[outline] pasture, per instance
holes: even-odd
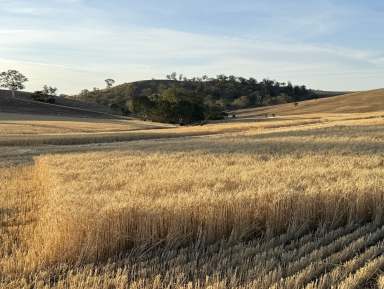
[[[263,114],[292,115],[322,114],[326,113],[332,115],[337,114],[337,115],[353,113],[372,113],[384,110],[384,88],[375,90],[351,93],[337,96],[311,100],[300,102],[295,104],[291,103],[267,107],[243,109],[238,111],[237,114],[244,117],[248,117]]]

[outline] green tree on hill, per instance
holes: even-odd
[[[110,78],[109,79],[105,79],[106,85],[107,88],[111,88],[115,83],[115,80]]]
[[[55,87],[50,86],[46,85],[44,85],[43,89],[43,93],[47,95],[55,96],[56,94],[58,89]]]
[[[280,82],[268,79],[264,79],[259,82],[254,78],[247,78],[230,75],[218,75],[215,79],[207,76],[188,78],[174,72],[166,76],[167,80],[146,80],[122,85],[103,90],[84,92],[80,94],[79,98],[85,101],[93,101],[105,105],[113,105],[116,111],[120,111],[124,114],[133,113],[144,118],[163,122],[182,123],[190,123],[212,119],[218,119],[225,117],[225,111],[238,108],[255,107],[303,100],[318,97],[304,86],[294,86],[289,82]]]
[[[25,88],[24,83],[29,80],[22,74],[16,70],[7,70],[9,71],[1,72],[0,75],[0,86],[9,89],[12,93],[12,97],[15,97],[15,91],[24,89]]]

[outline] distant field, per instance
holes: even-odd
[[[298,118],[288,119],[290,118],[276,120],[263,118],[253,122],[237,120],[229,120],[225,122],[215,123],[203,125],[179,127],[174,125],[143,121],[134,118],[124,119],[78,118],[62,116],[15,114],[0,113],[0,146],[13,146],[17,145],[26,146],[35,146],[48,144],[57,145],[66,145],[102,143],[128,141],[144,139],[149,139],[179,137],[196,136],[216,134],[244,131],[251,129],[259,129],[279,127],[295,126],[301,124],[314,124],[324,121],[317,118]]]
[[[110,133],[115,132],[161,128],[166,127],[170,127],[170,125],[148,122],[132,119],[112,119],[90,118],[80,118],[61,116],[34,115],[18,114],[12,114],[0,113],[0,138],[10,136],[35,135],[54,135],[77,134],[108,132]]]
[[[19,138],[0,149],[0,161],[7,162],[14,158],[30,160],[20,165],[0,168],[0,288],[104,288],[288,288],[382,288],[384,263],[384,146],[384,120],[382,112],[357,114],[329,115],[322,114],[282,119],[234,120],[230,122],[200,126],[126,132],[125,136],[131,133],[138,139],[148,136],[159,140],[141,140],[112,144],[62,145],[44,145],[47,135],[35,135],[42,142],[33,147],[28,146],[28,136],[21,147]],[[83,133],[80,137],[89,138],[90,133]],[[67,138],[60,139],[66,144]]]
[[[360,92],[325,98],[300,102],[297,106],[293,103],[253,109],[246,109],[237,111],[237,115],[240,117],[252,117],[265,114],[288,115],[316,114],[320,113],[324,114],[361,113],[367,113],[371,112],[384,111],[384,89],[365,92]]]

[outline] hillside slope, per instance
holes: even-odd
[[[112,110],[107,106],[102,105],[91,102],[80,101],[73,99],[61,96],[55,96],[55,104],[62,106],[70,107],[75,109],[88,110],[96,112],[111,114],[115,114],[116,112]],[[16,91],[15,94],[16,98],[28,101],[32,101],[32,93],[23,91]],[[7,98],[9,99],[12,95],[10,91],[6,90],[0,89],[0,98]]]
[[[241,117],[250,117],[268,113],[268,114],[285,115],[294,115],[318,113],[360,113],[369,112],[384,111],[384,89],[379,89],[370,91],[352,93],[343,95],[300,102],[296,105],[292,103],[266,107],[246,109],[236,111],[237,115]]]
[[[18,96],[15,98],[8,96],[3,95],[0,99],[0,113],[25,114],[39,115],[60,116],[82,118],[116,118],[115,116],[107,114],[103,112],[88,110],[81,108],[70,107],[59,105],[54,105],[41,102],[33,101],[25,97],[20,97]]]

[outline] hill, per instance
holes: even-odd
[[[379,89],[370,91],[352,93],[331,97],[311,100],[300,102],[296,104],[291,103],[260,108],[255,108],[239,110],[236,111],[237,115],[241,117],[248,117],[259,116],[263,114],[290,115],[310,114],[319,113],[360,113],[369,112],[384,111],[384,89]]]
[[[283,83],[266,79],[259,81],[253,78],[248,79],[240,77],[220,75],[215,78],[206,77],[187,79],[182,77],[165,80],[149,80],[123,84],[118,86],[102,90],[89,91],[85,90],[75,98],[82,101],[93,102],[110,107],[116,111],[128,115],[132,113],[155,121],[175,123],[190,123],[207,120],[223,119],[225,115],[224,111],[250,107],[263,106],[300,101],[334,95],[339,93],[325,92],[318,93],[303,86],[293,85],[289,82]]]
[[[28,114],[44,116],[58,116],[82,118],[117,118],[117,116],[112,115],[110,110],[106,107],[96,104],[67,99],[63,97],[55,97],[55,104],[51,104],[32,100],[32,94],[27,92],[17,92],[16,97],[12,97],[9,91],[5,90],[0,90],[0,113],[24,114]]]
[[[81,117],[100,117],[100,114],[112,114],[116,113],[107,106],[106,106],[91,102],[87,102],[76,100],[61,96],[55,96],[54,105],[38,101],[34,101],[32,92],[17,91],[14,98],[9,90],[0,89],[0,111],[7,113],[21,113],[47,115],[59,115]]]

